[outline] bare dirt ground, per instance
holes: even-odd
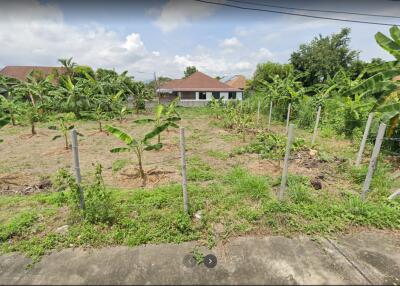
[[[57,170],[63,167],[72,168],[72,151],[65,149],[63,140],[52,141],[53,136],[58,135],[57,131],[47,129],[53,123],[39,123],[37,136],[29,136],[29,126],[5,127],[0,133],[5,142],[0,145],[0,194],[22,193],[27,194],[48,188],[48,178],[55,174]],[[241,138],[232,131],[225,130],[211,123],[212,119],[208,115],[188,114],[181,122],[181,126],[185,127],[187,157],[198,155],[214,169],[218,171],[223,171],[238,165],[243,166],[255,174],[277,177],[281,174],[282,162],[278,160],[262,160],[255,154],[244,154],[222,158],[210,155],[209,151],[220,151],[228,155],[235,147],[247,144],[254,135],[249,135],[246,143],[242,142]],[[84,179],[92,177],[95,163],[102,163],[105,183],[110,186],[120,188],[136,188],[142,185],[136,167],[136,159],[132,153],[110,153],[109,149],[123,145],[117,138],[104,132],[98,132],[98,126],[96,122],[80,121],[74,125],[84,136],[79,138],[79,149],[82,174]],[[144,167],[148,177],[146,187],[150,188],[172,182],[180,182],[179,135],[179,130],[173,128],[162,134],[163,148],[159,151],[144,152]],[[315,154],[306,150],[299,153],[292,159],[289,170],[291,173],[308,176],[310,180],[317,179],[323,182],[323,186],[332,189],[340,185],[345,187],[351,185],[343,177],[335,175],[334,166],[341,162],[328,163],[320,161]],[[104,122],[103,124],[111,124],[129,132],[132,136],[141,138],[145,133],[151,130],[151,124],[141,125],[134,124],[133,120],[138,118],[151,117],[151,113],[139,115],[131,115],[122,122],[116,121]],[[337,154],[345,150],[351,150],[352,143],[346,140],[323,139],[323,147],[328,147],[332,154]],[[112,171],[113,162],[124,159],[130,163],[117,172]],[[284,134],[284,126],[274,125],[272,131]],[[298,130],[298,136],[310,137],[310,133]]]

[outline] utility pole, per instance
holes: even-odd
[[[156,72],[154,72],[154,79],[155,93],[157,97],[158,101],[158,104],[160,104],[160,96],[157,90],[158,90],[158,83],[157,79]]]

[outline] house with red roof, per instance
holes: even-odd
[[[66,73],[66,68],[62,67],[37,66],[5,66],[4,68],[0,70],[0,75],[7,76],[5,77],[13,78],[17,79],[21,81],[25,81],[27,78],[30,73],[35,72],[37,76],[39,75],[44,78],[53,73],[62,74]]]
[[[243,91],[238,88],[230,86],[224,83],[201,72],[198,71],[188,77],[183,79],[178,79],[167,82],[159,87],[157,91],[160,97],[160,101],[164,103],[169,102],[179,97],[181,105],[186,106],[201,106],[206,104],[213,99],[211,98],[226,100],[242,100],[243,95]]]

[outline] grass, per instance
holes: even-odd
[[[333,146],[332,141],[323,140],[317,147],[319,159],[334,164],[336,155],[348,160],[336,167],[340,175],[346,178],[351,188],[341,191],[314,190],[311,186],[309,177],[299,175],[289,174],[287,190],[284,201],[279,201],[276,196],[280,182],[279,176],[255,175],[244,167],[237,167],[238,163],[224,151],[204,149],[206,156],[188,156],[187,164],[189,215],[183,213],[181,184],[171,183],[147,189],[140,188],[132,189],[109,188],[114,206],[113,210],[114,224],[90,223],[84,220],[72,220],[68,204],[68,191],[40,193],[27,196],[19,195],[2,195],[0,202],[0,253],[19,251],[31,257],[36,261],[49,250],[71,247],[97,247],[119,245],[133,246],[150,243],[176,243],[195,240],[204,246],[212,247],[219,241],[246,234],[265,234],[292,235],[296,234],[325,235],[355,230],[360,227],[378,229],[400,230],[400,199],[391,202],[386,199],[389,191],[399,184],[388,177],[392,171],[391,166],[381,161],[375,173],[370,192],[366,201],[362,201],[358,196],[368,165],[358,169],[353,168],[349,162],[355,155],[352,145]],[[188,142],[193,151],[202,151],[196,148],[212,140],[203,127],[194,122]],[[207,119],[206,109],[194,109],[178,108],[184,118]],[[114,174],[123,168],[130,160],[114,158],[108,166]],[[271,157],[275,157],[275,150],[269,151],[270,139],[254,145]],[[236,134],[219,135],[224,142],[237,142],[241,139]],[[69,224],[68,232],[64,234],[57,233],[57,228]],[[193,218],[196,213],[202,214],[200,219]],[[99,140],[106,140],[106,136],[98,136]],[[100,149],[99,156],[104,153]]]
[[[198,156],[191,156],[187,161],[187,179],[191,181],[208,181],[213,179],[217,176],[216,175],[214,171],[209,164],[204,161]]]
[[[38,232],[33,230],[41,223],[45,223],[52,216],[44,216],[45,221],[39,222],[38,217],[44,215],[31,211],[18,214],[1,227],[1,240],[9,240],[0,246],[1,252],[20,251],[37,260],[49,249],[77,246],[88,246],[97,247],[111,245],[125,245],[132,246],[149,243],[177,243],[185,241],[196,240],[210,246],[214,245],[216,240],[254,232],[282,234],[286,235],[298,233],[317,234],[325,234],[351,230],[358,226],[391,229],[400,229],[400,201],[387,201],[382,198],[364,201],[350,192],[344,192],[336,195],[311,189],[307,177],[290,175],[285,201],[281,202],[276,199],[273,179],[254,175],[236,166],[208,185],[202,186],[195,182],[190,184],[188,189],[190,208],[189,216],[183,213],[181,185],[173,184],[152,189],[151,191],[142,189],[132,190],[110,190],[118,208],[118,218],[113,225],[93,224],[82,221],[71,224],[68,233],[64,235],[55,233],[54,229],[44,229]],[[61,193],[50,193],[23,197],[4,197],[12,204],[20,204],[27,199],[44,208],[50,209],[54,206],[62,207]],[[213,225],[222,223],[224,230],[222,234],[216,234],[213,230]],[[193,213],[202,212],[201,220],[192,220]],[[196,174],[195,178],[208,178],[207,176]]]

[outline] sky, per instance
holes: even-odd
[[[213,76],[231,76],[240,73],[250,78],[258,63],[269,61],[286,63],[290,58],[291,53],[298,49],[300,44],[310,42],[317,34],[330,35],[345,27],[351,28],[351,48],[360,51],[360,59],[367,60],[377,57],[390,60],[391,56],[379,47],[374,40],[374,34],[379,31],[388,34],[389,26],[370,25],[357,23],[348,23],[255,11],[250,11],[189,0],[109,1],[86,1],[38,0],[10,1],[2,0],[0,4],[0,68],[7,65],[26,65],[57,66],[59,58],[72,58],[78,64],[114,69],[118,72],[126,70],[138,80],[150,80],[154,74],[180,79],[186,66],[194,65],[201,71]],[[302,8],[370,13],[400,17],[400,1],[390,0],[371,1],[367,0],[322,0],[318,1],[296,0],[264,0],[246,0],[259,5],[234,2],[230,0],[207,0],[214,2],[266,9],[270,9],[346,19],[363,20],[393,24],[400,24],[400,18],[387,18],[289,10],[267,7],[259,4],[268,4]]]

